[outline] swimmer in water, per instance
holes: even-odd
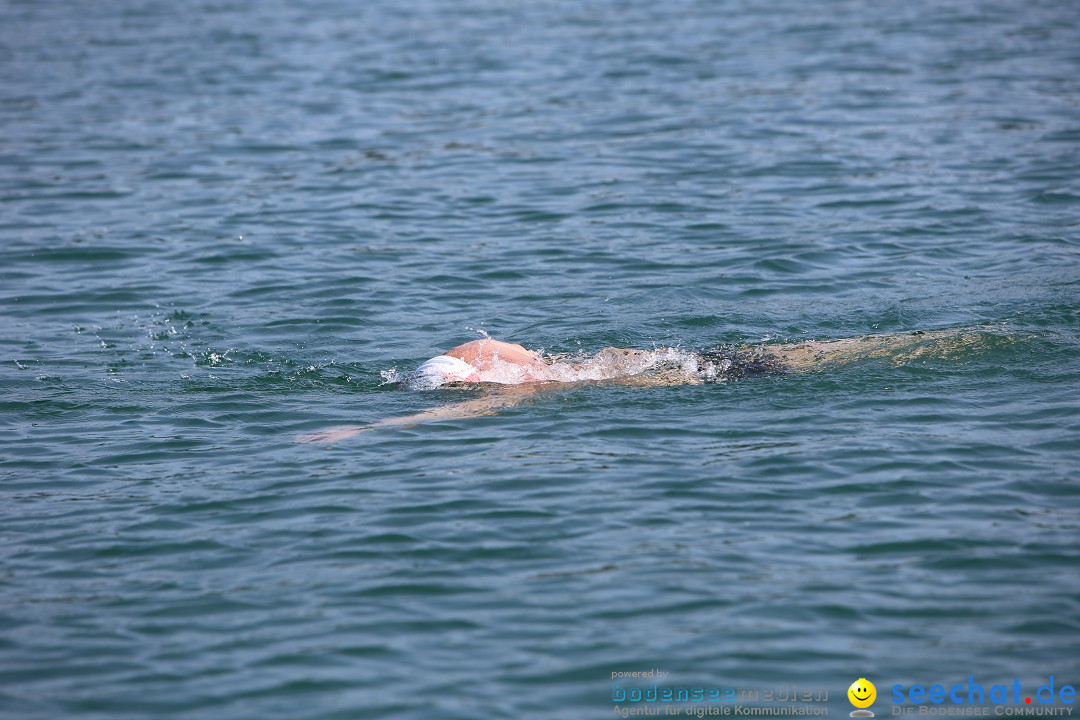
[[[541,390],[556,389],[576,383],[588,382],[640,387],[650,387],[725,382],[760,376],[780,376],[849,363],[864,358],[905,355],[912,358],[931,351],[940,341],[951,338],[963,343],[965,335],[958,329],[797,343],[726,346],[707,352],[690,352],[674,348],[644,350],[607,347],[589,358],[560,355],[544,355],[519,345],[486,338],[464,343],[424,362],[401,383],[415,389],[480,386],[488,390],[485,395],[412,415],[388,419],[361,426],[345,426],[299,436],[301,442],[330,443],[376,428],[412,426],[421,422],[495,414],[498,408],[516,405]]]

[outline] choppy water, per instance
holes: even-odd
[[[6,718],[579,718],[611,715],[611,672],[663,668],[675,683],[777,688],[787,683],[829,688],[833,716],[850,711],[843,692],[856,677],[891,683],[1080,680],[1078,254],[1080,196],[1080,10],[1074,2],[497,2],[210,1],[9,2],[0,3],[0,534],[0,715]],[[976,328],[982,343],[946,356],[869,360],[822,373],[715,385],[644,389],[591,386],[540,396],[500,414],[369,433],[327,449],[293,442],[299,433],[421,411],[464,397],[453,389],[418,392],[382,385],[381,371],[404,370],[482,330],[550,352],[826,338],[948,327]]]

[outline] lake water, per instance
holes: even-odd
[[[1080,293],[1080,9],[1075,2],[723,2],[420,0],[416,2],[115,0],[107,3],[9,0],[0,4],[0,710],[4,718],[556,719],[612,716],[613,673],[662,669],[669,685],[826,688],[832,717],[847,717],[847,685],[863,676],[878,684],[877,716],[889,715],[891,685],[1080,681]],[[832,338],[962,327],[978,340],[955,352],[867,360],[819,372],[708,385],[643,389],[590,385],[540,395],[498,414],[367,433],[329,447],[296,443],[298,434],[428,410],[473,395],[468,389],[407,390],[382,381],[480,333],[556,352]]]

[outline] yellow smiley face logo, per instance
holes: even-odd
[[[876,698],[876,688],[872,683],[864,678],[861,678],[851,684],[848,690],[848,697],[853,706],[860,708],[866,708],[873,704]]]

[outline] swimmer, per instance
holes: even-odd
[[[377,427],[405,427],[427,421],[491,415],[499,408],[519,404],[537,392],[587,382],[646,387],[728,382],[753,377],[780,376],[849,363],[863,358],[897,356],[903,351],[913,358],[930,350],[934,343],[947,338],[963,338],[959,330],[946,330],[795,343],[728,346],[705,352],[690,352],[674,348],[647,350],[608,347],[589,358],[560,355],[545,355],[516,344],[485,338],[464,343],[424,362],[401,383],[416,389],[478,386],[487,389],[485,395],[412,415],[388,419],[361,426],[340,427],[299,436],[300,442],[331,443]]]

